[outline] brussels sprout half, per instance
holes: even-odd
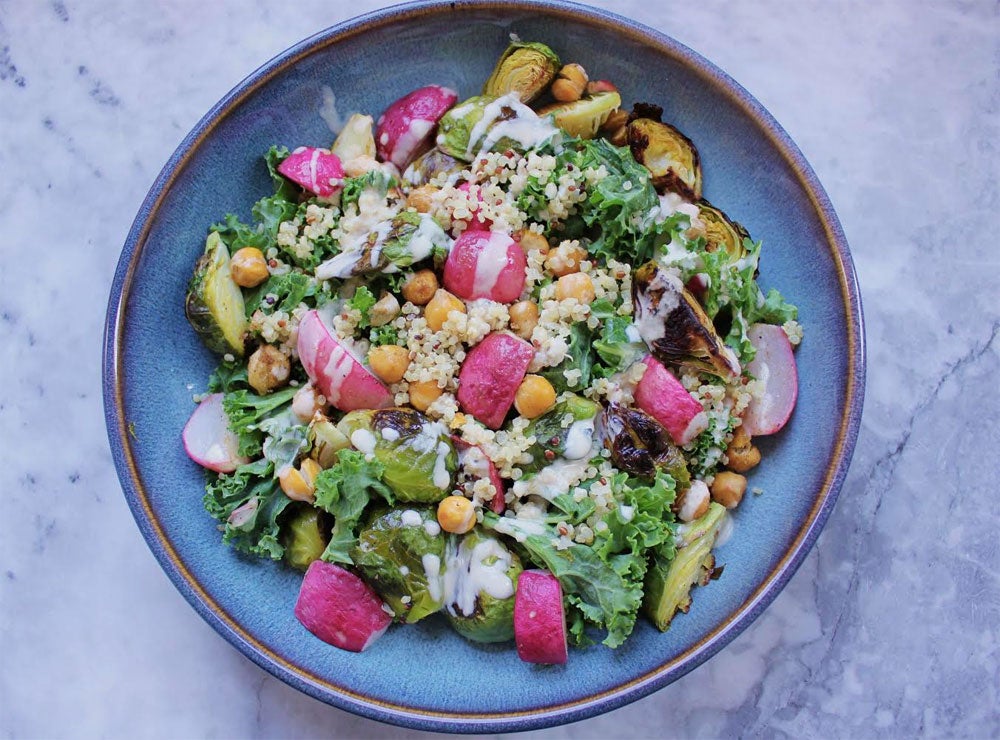
[[[220,354],[229,353],[239,356],[244,355],[244,335],[248,327],[242,290],[233,280],[230,270],[230,257],[227,247],[217,232],[212,232],[207,239],[204,253],[197,262],[189,285],[185,303],[185,313],[190,323],[207,347]]]
[[[294,568],[304,570],[314,561],[319,559],[327,546],[328,536],[323,525],[323,512],[307,504],[295,503],[289,506],[291,514],[282,530],[282,542],[285,548],[284,555],[286,561]]]
[[[466,639],[487,643],[501,642],[514,639],[513,613],[517,581],[523,569],[520,559],[496,538],[479,530],[474,530],[461,538],[454,537],[449,540],[446,553],[445,590],[447,595],[446,614],[453,628]]]
[[[702,199],[697,205],[699,212],[699,217],[705,225],[706,233],[706,251],[714,252],[722,248],[735,261],[745,256],[744,239],[750,238],[749,232],[739,223],[730,220],[723,212]]]
[[[675,192],[692,201],[700,199],[702,188],[702,177],[698,153],[692,142],[674,127],[651,118],[636,118],[627,125],[627,141],[634,158],[650,170],[654,187],[661,193],[665,191]]]
[[[562,422],[566,414],[571,414],[575,423],[595,420],[601,408],[599,404],[579,396],[574,395],[560,402],[551,410],[531,421],[525,432],[526,436],[533,437],[537,440],[527,451],[532,457],[532,462],[520,466],[525,474],[536,473],[558,457],[565,457],[568,447],[573,440],[571,433],[572,426],[564,427]]]
[[[679,490],[683,490],[690,485],[690,475],[684,458],[679,448],[673,444],[667,431],[657,420],[643,411],[612,402],[605,410],[602,419],[602,430],[605,446],[611,453],[611,460],[617,467],[635,476],[650,479],[654,477],[657,470],[662,470],[670,474],[676,482]]]
[[[416,187],[429,183],[440,175],[460,173],[465,164],[436,146],[420,156],[409,165],[402,176],[404,181],[409,185]]]
[[[570,135],[584,139],[593,138],[615,110],[621,106],[621,96],[613,90],[592,95],[573,102],[552,104],[542,107],[538,112],[540,116],[552,115],[555,125]]]
[[[529,103],[538,97],[550,84],[560,69],[560,59],[550,47],[540,42],[530,42],[512,41],[498,61],[492,73],[483,86],[482,95],[496,98],[514,92],[523,103]]]

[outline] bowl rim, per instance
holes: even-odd
[[[725,72],[694,51],[661,32],[614,13],[578,3],[549,0],[454,1],[448,0],[422,0],[379,9],[334,25],[288,48],[251,73],[213,106],[189,132],[165,164],[142,203],[122,249],[110,291],[103,342],[102,381],[105,418],[113,459],[128,504],[148,546],[169,578],[200,616],[244,655],[277,678],[315,698],[364,717],[416,729],[451,732],[504,732],[534,729],[581,720],[631,703],[678,679],[714,655],[751,624],[776,597],[809,553],[833,508],[848,470],[859,430],[864,398],[866,363],[864,320],[858,282],[846,238],[827,194],[796,144],[763,106]],[[331,683],[294,664],[256,640],[209,595],[188,570],[164,532],[148,498],[134,456],[124,408],[123,340],[126,327],[126,308],[137,266],[152,222],[168,191],[195,151],[220,121],[257,89],[310,54],[375,27],[424,17],[483,10],[531,11],[607,28],[679,61],[713,85],[755,121],[792,170],[822,224],[838,278],[848,338],[846,392],[834,449],[812,508],[782,556],[753,593],[706,636],[660,667],[602,692],[530,710],[480,713],[434,711],[381,701]]]

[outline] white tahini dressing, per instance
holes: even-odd
[[[326,393],[328,401],[335,405],[340,399],[340,393],[341,387],[354,368],[355,358],[347,348],[339,342],[334,342],[331,352],[323,373],[329,381],[329,386]]]
[[[461,614],[467,616],[473,614],[480,592],[497,599],[510,598],[514,593],[514,584],[506,572],[511,567],[512,559],[509,551],[492,538],[484,538],[470,548],[467,538],[457,547],[450,543],[446,555],[447,561],[444,579],[447,610],[454,615]]]
[[[365,429],[358,429],[351,433],[350,439],[353,446],[360,451],[366,454],[373,454],[377,441],[374,434],[370,431]]]
[[[592,448],[594,433],[594,419],[572,422],[566,434],[566,445],[562,454],[566,459],[573,460],[589,457]]]
[[[400,436],[399,432],[395,429],[390,427],[384,427],[380,432],[383,439],[387,441],[394,441],[398,440]]]
[[[434,246],[439,245],[450,250],[451,240],[443,230],[432,217],[422,214],[420,224],[411,237],[407,248],[412,257],[412,262],[416,263],[430,256]]]
[[[448,470],[446,464],[447,457],[450,451],[449,445],[443,441],[438,443],[436,450],[437,457],[436,458],[433,471],[433,484],[438,488],[443,490],[448,488],[450,483],[451,478]]]
[[[682,522],[689,522],[694,519],[696,513],[703,503],[708,500],[710,493],[706,484],[700,480],[693,480],[685,496],[678,515]]]
[[[638,292],[635,304],[635,326],[641,338],[648,344],[665,336],[665,320],[678,306],[682,296],[683,285],[677,275],[671,271],[658,269],[646,290]],[[659,303],[653,306],[653,295],[659,296]]]
[[[466,153],[471,159],[474,154],[490,151],[494,145],[502,139],[507,138],[516,142],[525,150],[537,147],[560,132],[548,118],[540,118],[532,109],[520,102],[515,93],[508,93],[485,106],[482,116],[470,132]],[[514,112],[514,116],[505,120],[500,120],[506,109]]]
[[[423,519],[419,512],[409,509],[402,512],[401,517],[401,521],[404,526],[413,527],[420,527],[423,523]]]
[[[441,602],[444,593],[441,570],[441,562],[439,557],[434,554],[428,553],[423,555],[421,561],[427,583],[428,593],[435,602]]]
[[[511,243],[510,238],[503,234],[496,232],[490,232],[489,238],[477,257],[473,285],[473,297],[488,297],[495,288],[501,273],[508,263],[508,248]]]
[[[586,457],[578,460],[557,460],[544,468],[531,478],[518,480],[513,485],[512,490],[520,499],[530,495],[536,495],[550,501],[557,496],[565,493],[585,476],[589,461]]]
[[[723,516],[718,531],[714,547],[720,547],[726,543],[732,536],[734,529],[734,520],[730,513],[726,512]]]

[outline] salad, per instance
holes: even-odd
[[[185,311],[196,333],[222,358],[182,435],[188,456],[210,472],[204,503],[231,547],[305,571],[295,613],[305,628],[332,645],[357,652],[371,645],[389,626],[442,615],[463,638],[483,642],[515,641],[519,657],[533,663],[566,663],[569,644],[621,646],[643,614],[661,631],[692,604],[692,590],[722,575],[713,554],[761,456],[753,438],[779,431],[792,413],[798,389],[793,348],[803,337],[795,309],[775,289],[764,294],[755,281],[762,243],[702,197],[701,167],[693,141],[662,119],[662,108],[643,102],[626,109],[613,82],[591,79],[580,64],[563,64],[550,46],[513,39],[478,95],[461,101],[455,91],[431,84],[392,102],[380,117],[352,115],[331,146],[272,147],[264,157],[275,191],[254,204],[250,223],[230,214],[212,227],[188,289]]]

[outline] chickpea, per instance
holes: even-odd
[[[534,250],[538,250],[544,255],[549,252],[549,245],[544,236],[533,231],[525,229],[521,232],[517,239],[522,249],[526,252]]]
[[[274,346],[265,344],[260,346],[250,357],[248,363],[248,381],[251,387],[260,395],[265,395],[271,391],[285,384],[289,377],[290,371],[290,363],[288,357]]]
[[[437,511],[437,520],[443,530],[451,533],[462,534],[469,532],[476,525],[476,517],[472,501],[462,496],[452,496],[445,497],[439,504]]]
[[[512,305],[509,310],[510,321],[511,327],[516,335],[524,339],[529,340],[539,320],[539,310],[537,305],[531,301],[521,301]]]
[[[426,305],[431,301],[439,287],[438,279],[433,271],[429,269],[423,269],[413,274],[404,284],[402,288],[403,297],[408,301],[419,306]]]
[[[406,204],[406,208],[413,208],[420,213],[427,213],[431,210],[433,202],[433,196],[439,189],[432,185],[424,185],[410,191],[407,197]]]
[[[386,293],[371,309],[369,313],[369,321],[372,326],[377,327],[385,325],[397,317],[400,312],[400,305],[396,297],[390,293]]]
[[[751,443],[751,439],[742,426],[737,426],[733,438],[726,450],[727,467],[738,473],[744,473],[756,466],[761,461],[761,454],[759,449]]]
[[[374,347],[369,351],[368,358],[369,365],[376,376],[386,383],[393,384],[401,381],[410,363],[409,353],[406,348],[396,345],[384,345]]]
[[[466,313],[465,304],[459,299],[444,289],[438,289],[431,300],[426,305],[424,316],[429,327],[434,331],[439,331],[447,320],[449,314],[454,311]]]
[[[437,381],[423,381],[411,383],[409,387],[410,404],[419,411],[424,412],[442,395],[443,391],[437,384]]]
[[[691,484],[681,495],[674,505],[674,509],[677,513],[679,519],[684,522],[694,521],[707,513],[711,499],[709,490],[703,481],[693,480]]]
[[[556,392],[550,382],[542,376],[529,374],[524,379],[516,391],[514,405],[520,415],[529,419],[534,419],[552,408],[556,401]]]
[[[583,304],[589,304],[595,300],[596,293],[592,279],[585,273],[573,273],[559,278],[556,284],[555,293],[556,299],[561,301],[573,297]]]
[[[291,407],[293,412],[299,419],[303,423],[309,423],[314,417],[317,412],[321,412],[325,406],[325,398],[319,393],[316,390],[310,382],[300,388],[293,396]]]
[[[289,499],[311,503],[314,501],[315,479],[322,469],[316,461],[310,458],[305,458],[299,470],[289,465],[279,473],[279,485]]]
[[[379,168],[379,163],[372,157],[368,155],[360,155],[342,163],[345,175],[348,177],[358,177]]]
[[[582,66],[574,63],[563,66],[551,87],[552,96],[559,102],[574,102],[581,98],[586,88],[588,80],[588,75]]]
[[[711,487],[711,495],[713,500],[721,504],[728,509],[734,509],[740,502],[745,492],[748,480],[742,475],[728,471],[722,471],[716,475]]]
[[[238,250],[232,257],[230,261],[230,273],[235,283],[239,286],[249,288],[256,287],[269,277],[269,273],[266,260],[261,250],[253,247],[245,247]]]
[[[545,265],[548,270],[558,277],[563,276],[580,271],[580,263],[587,258],[587,252],[582,246],[564,243],[551,250],[548,254]]]

